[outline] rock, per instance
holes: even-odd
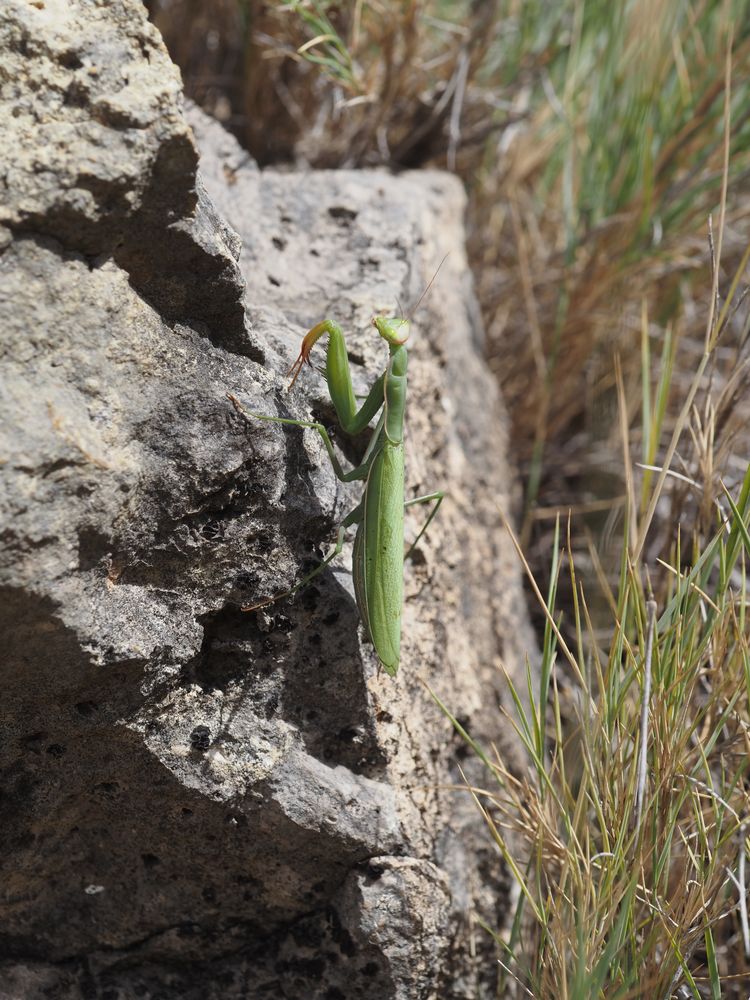
[[[5,186],[0,282],[2,346],[0,472],[2,671],[0,997],[193,999],[279,997],[490,997],[495,966],[487,947],[471,958],[466,927],[473,909],[496,921],[502,869],[469,796],[454,790],[457,756],[470,773],[475,763],[424,687],[428,684],[478,738],[503,743],[504,666],[519,682],[529,638],[517,568],[496,510],[511,503],[502,405],[481,357],[481,334],[463,250],[463,193],[455,179],[438,174],[260,172],[217,124],[190,110],[202,162],[182,111],[178,77],[139,2],[7,2],[0,13],[2,123],[13,130],[0,172]],[[394,682],[381,672],[360,631],[349,569],[350,551],[299,596],[248,614],[240,608],[289,587],[327,546],[359,491],[338,482],[314,433],[240,417],[225,397],[234,392],[249,410],[333,421],[323,378],[308,368],[290,395],[283,376],[307,327],[331,313],[347,330],[359,391],[382,369],[384,351],[368,322],[375,311],[411,307],[447,250],[450,255],[414,321],[406,462],[408,496],[444,486],[449,495],[429,533],[407,564],[402,669]],[[338,435],[337,448],[354,461],[365,443]],[[424,513],[408,510],[407,537],[415,535]]]
[[[95,265],[98,258],[111,258],[127,273],[134,288],[154,305],[164,319],[206,324],[223,345],[251,350],[244,328],[241,279],[236,264],[240,244],[215,215],[195,179],[197,151],[183,116],[180,73],[170,60],[157,31],[135,0],[37,0],[6,0],[0,10],[0,127],[5,142],[0,167],[0,183],[9,195],[0,202],[0,231],[51,238]]]

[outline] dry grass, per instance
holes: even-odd
[[[750,975],[741,939],[736,888],[741,826],[748,812],[744,773],[750,717],[750,673],[745,615],[750,311],[743,299],[749,206],[742,190],[750,173],[750,0],[563,0],[559,4],[517,0],[360,0],[344,4],[313,0],[151,0],[151,10],[195,100],[230,127],[260,162],[319,166],[445,166],[463,177],[469,193],[469,249],[488,335],[488,357],[509,407],[515,456],[525,488],[520,547],[547,595],[536,620],[545,637],[541,688],[532,691],[533,712],[520,732],[530,757],[527,775],[510,775],[499,760],[487,760],[496,786],[477,795],[491,830],[528,893],[510,938],[497,935],[509,966],[508,995],[547,997],[746,997]],[[641,728],[650,595],[657,606],[648,730]],[[636,808],[638,753],[648,750],[645,793]],[[557,514],[573,511],[564,546],[560,543]]]
[[[523,889],[511,930],[492,930],[501,952],[507,995],[541,998],[627,1000],[641,998],[746,998],[750,977],[750,935],[745,870],[750,810],[747,774],[750,744],[750,665],[747,614],[750,501],[750,467],[734,492],[721,487],[713,497],[704,535],[696,505],[692,534],[684,550],[678,530],[667,560],[641,562],[650,517],[673,480],[662,468],[639,485],[628,476],[618,579],[613,589],[600,568],[598,582],[611,624],[608,630],[594,628],[587,595],[597,586],[591,575],[579,578],[569,529],[563,546],[557,525],[547,597],[534,588],[546,621],[539,683],[529,680],[528,700],[514,693],[518,719],[511,719],[528,759],[528,768],[513,774],[497,754],[491,760],[477,746],[497,787],[471,790],[494,839]],[[708,460],[716,433],[714,416],[728,389],[711,376],[718,344],[732,310],[730,300],[708,317],[702,358],[674,426],[665,458],[683,444]],[[653,397],[647,382],[639,432],[631,434],[623,383],[617,371],[625,468],[632,469],[631,447],[660,439],[672,369],[669,351],[653,366],[644,350],[644,375],[658,375]],[[567,576],[573,603],[565,611],[573,638],[568,644],[559,628],[559,581]]]

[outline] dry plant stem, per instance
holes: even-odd
[[[550,613],[543,596],[537,585],[530,567],[523,553],[523,549],[502,509],[498,505],[498,510],[504,527],[509,535],[540,606],[546,617],[567,660],[570,665],[579,684],[584,690],[587,684],[581,673],[579,665],[575,657],[569,648],[553,617]]]
[[[637,539],[637,509],[635,487],[633,476],[629,442],[628,415],[626,393],[620,357],[615,355],[615,373],[618,401],[618,409],[620,420],[620,431],[622,436],[624,465],[626,482],[627,511],[630,545],[635,546]]]
[[[640,830],[645,794],[647,775],[648,727],[649,711],[652,677],[653,640],[655,629],[657,606],[653,599],[649,599],[646,604],[648,617],[647,632],[647,641],[644,668],[644,678],[640,722],[640,739],[635,806],[636,812],[636,830]]]
[[[456,85],[449,123],[449,141],[447,153],[447,166],[449,171],[456,171],[456,152],[460,144],[460,124],[461,112],[463,105],[470,61],[468,51],[464,47],[459,56]]]
[[[731,68],[732,64],[731,58],[732,50],[733,33],[730,29],[725,67],[724,98],[724,161],[723,166],[718,239],[716,260],[714,268],[711,303],[706,331],[705,350],[709,350],[715,334],[719,332],[720,326],[714,322],[716,317],[716,305],[718,301],[719,268],[721,260],[725,221],[728,184],[730,133]]]
[[[738,889],[741,923],[745,956],[750,959],[750,924],[748,920],[746,880],[746,862],[747,846],[746,842],[747,824],[742,824],[740,828],[740,853],[738,869]]]

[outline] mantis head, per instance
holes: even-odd
[[[389,345],[395,347],[403,345],[409,337],[410,327],[409,320],[401,318],[390,318],[378,316],[374,318],[372,322],[380,335],[387,341]]]

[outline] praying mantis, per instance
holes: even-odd
[[[305,334],[299,355],[289,371],[291,391],[305,364],[312,365],[310,354],[319,338],[328,336],[325,376],[340,426],[349,435],[363,432],[374,418],[378,417],[360,466],[345,472],[322,423],[247,412],[231,393],[228,397],[241,415],[315,430],[321,437],[338,480],[345,482],[364,480],[365,484],[361,500],[341,523],[334,548],[315,569],[284,594],[244,609],[252,610],[294,594],[311,581],[342,551],[347,528],[356,525],[352,570],[356,601],[366,633],[388,675],[395,676],[399,667],[403,597],[403,563],[427,529],[445,496],[442,490],[404,501],[404,423],[407,388],[407,341],[411,325],[408,319],[376,316],[371,323],[388,345],[389,357],[385,370],[376,380],[358,410],[342,328],[331,319],[324,319]],[[433,502],[434,506],[408,551],[404,555],[404,509],[413,505]]]

